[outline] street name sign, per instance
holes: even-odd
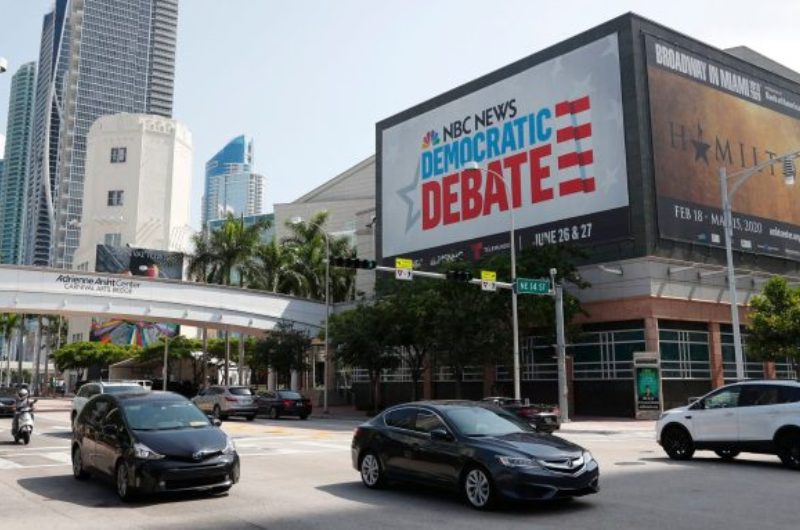
[[[545,279],[516,278],[516,292],[519,294],[529,294],[546,295],[550,294],[550,279]]]

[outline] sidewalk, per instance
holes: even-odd
[[[56,397],[37,397],[37,402],[34,406],[35,412],[61,412],[70,413],[72,406],[72,398]]]
[[[640,432],[655,433],[655,421],[637,420],[626,418],[607,418],[579,417],[561,425],[560,432],[575,432],[599,434],[607,434]],[[323,415],[321,407],[317,407],[314,412],[314,417],[318,419],[325,418],[333,420],[360,421],[366,421],[370,418],[365,411],[360,411],[351,406],[329,406],[330,415]]]

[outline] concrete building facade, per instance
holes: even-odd
[[[186,126],[172,119],[153,115],[131,114],[119,114],[101,117],[93,124],[88,135],[83,222],[80,226],[80,245],[75,254],[74,269],[94,271],[96,244],[102,244],[182,252],[187,250],[191,233],[189,203],[192,167],[192,137]]]
[[[584,290],[567,287],[587,312],[575,320],[581,330],[567,338],[567,373],[572,414],[633,417],[637,412],[635,353],[645,353],[659,362],[659,408],[672,408],[737,378],[720,205],[719,168],[726,165],[730,175],[800,147],[800,75],[743,47],[722,51],[629,13],[393,116],[377,124],[376,201],[378,260],[388,266],[399,256],[414,259],[415,267],[432,270],[450,259],[471,261],[508,251],[509,203],[519,211],[515,242],[522,249],[558,242],[579,245],[587,255],[578,263],[581,276],[592,285]],[[800,284],[798,187],[785,187],[780,163],[753,176],[734,196],[733,248],[741,330],[746,340],[747,304],[776,273]],[[521,322],[522,396],[536,402],[557,402],[557,368],[549,329],[538,330],[535,322]],[[512,393],[512,368],[507,364],[469,367],[462,377],[463,398]],[[426,398],[453,398],[454,378],[447,366],[426,373],[418,393]],[[789,361],[763,362],[748,357],[745,339],[744,368],[748,378],[796,378]],[[339,367],[336,393],[366,402],[367,375],[355,367]],[[409,371],[402,367],[383,375],[383,405],[410,399]],[[511,189],[492,181],[487,169],[512,180]],[[463,166],[477,157],[482,179]],[[275,212],[277,218],[304,214],[299,200],[291,214]],[[359,209],[362,226],[372,214],[370,205]],[[536,210],[525,223],[525,206]],[[501,114],[510,103],[514,116]],[[446,236],[431,237],[438,230]]]

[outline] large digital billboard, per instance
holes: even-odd
[[[800,94],[763,78],[746,73],[669,42],[647,35],[645,39],[649,88],[654,167],[658,209],[659,234],[663,238],[719,247],[725,246],[719,177],[720,167],[725,166],[734,183],[736,173],[769,159],[800,148]],[[738,251],[772,255],[800,261],[800,186],[784,186],[781,163],[776,163],[749,178],[735,194],[732,201],[734,235],[733,248]]]
[[[514,212],[518,247],[551,243],[593,243],[626,237],[630,232],[618,37],[612,34],[505,77],[495,74],[496,81],[409,118],[391,118],[378,125],[379,158],[378,177],[381,229],[380,254],[383,259],[399,256],[414,258],[418,267],[433,267],[447,259],[473,260],[509,249],[510,207]]]
[[[96,258],[95,271],[109,273],[181,280],[183,275],[183,261],[185,256],[181,253],[129,247],[119,247],[99,244],[96,248]],[[172,337],[178,334],[179,328],[178,324],[114,319],[107,320],[92,318],[90,336],[91,340],[109,343],[136,345],[142,347],[155,343],[162,336]]]

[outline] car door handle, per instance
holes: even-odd
[[[692,415],[687,415],[686,414],[685,419],[692,419]]]

